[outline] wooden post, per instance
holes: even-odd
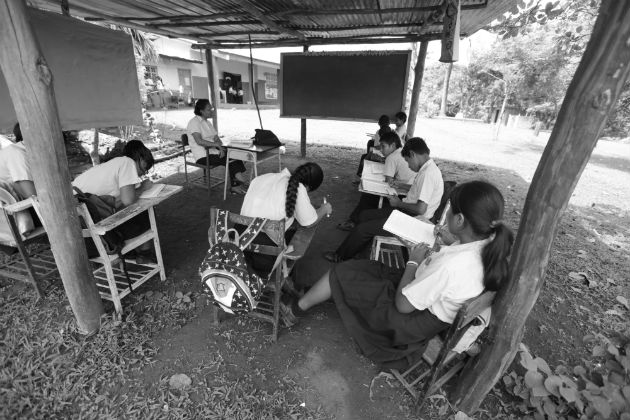
[[[70,15],[69,5],[69,1],[67,0],[61,0],[61,7],[62,15],[67,16],[69,17]]]
[[[444,4],[443,31],[442,36],[441,55],[439,61],[446,63],[451,63],[458,60],[459,52],[459,18],[460,0],[447,0]]]
[[[451,74],[453,66],[452,62],[448,64],[445,73],[442,94],[440,111],[439,116],[446,116],[448,92]]]
[[[474,412],[487,394],[501,377],[514,358],[523,335],[523,329],[528,316],[536,301],[542,286],[549,255],[559,220],[563,213],[582,172],[588,161],[611,111],[630,72],[630,9],[630,2],[610,0],[603,0],[590,40],[568,90],[549,141],[542,156],[528,193],[511,261],[509,281],[499,292],[494,304],[488,344],[482,350],[480,354],[462,374],[452,399],[459,410],[469,413]]]
[[[407,138],[410,138],[414,136],[416,122],[418,111],[419,97],[423,76],[428,44],[429,41],[422,41],[420,44],[417,60],[415,67],[414,74],[415,74],[410,106],[410,108],[407,125]]]
[[[306,150],[307,128],[307,124],[306,119],[302,118],[301,121],[301,132],[300,143],[301,157],[304,158],[306,157]],[[308,52],[309,48],[308,44],[303,46],[303,51],[304,53]]]
[[[24,1],[0,0],[0,67],[5,77],[10,95],[24,135],[30,166],[41,205],[43,222],[50,240],[52,250],[68,299],[77,321],[79,332],[90,334],[98,330],[103,307],[88,259],[72,192],[70,175],[53,87],[53,76],[39,48],[37,40],[29,22]]]
[[[212,49],[205,49],[205,55],[207,67],[207,75],[209,83],[210,91],[210,101],[213,106],[213,111],[212,115],[213,123],[214,127],[217,132],[219,131],[218,124],[218,108],[219,104],[217,100],[216,82],[215,75],[215,60],[212,53]]]

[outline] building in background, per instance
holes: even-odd
[[[158,37],[153,41],[158,57],[157,63],[145,63],[145,84],[148,92],[147,105],[155,107],[168,105],[171,98],[179,97],[179,103],[183,102],[189,104],[200,98],[209,99],[209,86],[204,51],[191,48],[192,43],[184,40]],[[212,53],[215,60],[215,84],[220,107],[231,106],[235,104],[254,104],[252,86],[250,79],[251,66],[249,57],[229,52],[219,50]],[[254,91],[259,104],[274,105],[278,104],[278,86],[279,64],[258,59],[253,59]]]

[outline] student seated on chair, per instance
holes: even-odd
[[[380,138],[382,136],[386,133],[391,132],[390,123],[390,118],[386,115],[380,115],[378,122],[379,128],[377,131],[367,143],[367,150],[366,154],[362,155],[360,159],[359,167],[357,172],[357,176],[361,177],[363,169],[364,164],[364,160],[371,160],[380,161],[380,156],[374,154],[375,149],[378,149]]]
[[[154,165],[154,159],[150,150],[140,140],[131,140],[124,145],[123,156],[114,158],[91,168],[81,174],[71,184],[82,192],[102,196],[111,196],[115,198],[117,211],[134,203],[139,199],[141,193],[152,186],[152,182],[148,180],[142,181],[141,176],[145,175]],[[140,235],[151,228],[148,213],[144,212],[115,228],[122,234],[126,240]],[[151,250],[151,242],[149,241],[137,248],[138,259],[154,262]]]
[[[206,164],[206,149],[207,147],[210,161],[209,165],[225,165],[227,160],[226,151],[221,142],[216,131],[208,119],[212,117],[212,112],[213,108],[208,99],[200,99],[195,102],[194,112],[195,116],[188,122],[187,131],[190,147],[196,163],[201,164]],[[230,162],[228,170],[231,182],[232,192],[241,194],[245,191],[241,188],[245,183],[245,179],[243,175],[246,169],[244,163],[239,160],[234,160]]]
[[[450,195],[451,206],[446,215],[446,227],[456,241],[434,252],[425,245],[419,245],[412,249],[405,269],[395,269],[376,261],[354,260],[335,265],[299,300],[283,297],[280,305],[286,324],[293,324],[312,307],[332,298],[348,331],[365,356],[388,367],[404,368],[407,362],[419,352],[431,338],[449,327],[464,302],[479,295],[485,290],[498,290],[506,279],[508,268],[508,258],[513,240],[513,233],[502,221],[504,210],[504,197],[494,185],[481,181],[472,181],[457,186]]]
[[[394,131],[397,133],[400,138],[403,145],[406,141],[407,137],[407,126],[406,122],[407,120],[407,116],[405,112],[401,111],[395,114],[394,122],[396,127]]]
[[[28,161],[21,131],[19,123],[16,123],[13,130],[15,137],[15,143],[7,146],[0,150],[0,181],[11,185],[20,196],[19,198],[23,200],[36,194],[30,167]]]
[[[411,185],[417,174],[412,170],[407,163],[401,152],[402,148],[401,140],[395,132],[387,132],[381,137],[379,143],[379,149],[385,158],[383,174],[386,182],[393,186],[402,184]],[[339,224],[338,229],[351,231],[359,221],[359,216],[362,211],[372,208],[377,209],[380,197],[372,194],[362,193],[358,204],[350,215],[348,220]]]
[[[423,139],[415,137],[407,141],[401,153],[411,170],[418,172],[406,197],[401,200],[397,195],[387,197],[389,205],[379,209],[365,209],[358,216],[358,222],[337,250],[325,253],[323,257],[332,262],[338,262],[352,258],[368,245],[375,235],[388,235],[382,228],[394,208],[415,217],[420,216],[428,221],[439,207],[444,190],[444,185],[441,172],[435,163],[430,157],[430,150]]]
[[[323,172],[319,164],[308,162],[295,169],[292,174],[286,167],[281,173],[272,173],[261,175],[253,179],[244,198],[240,214],[250,217],[260,217],[272,220],[285,220],[285,241],[289,243],[295,231],[291,226],[296,222],[301,226],[307,227],[315,224],[332,212],[332,204],[324,203],[316,209],[311,203],[308,193],[316,190],[321,184],[323,180]],[[259,271],[266,272],[270,270],[275,259],[264,255],[252,254],[253,267]],[[262,234],[254,240],[259,244],[272,245],[271,239]]]

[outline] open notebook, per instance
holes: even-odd
[[[149,189],[142,192],[140,196],[140,198],[153,198],[158,196],[165,186],[165,184],[164,184],[157,183],[152,185]]]
[[[388,184],[384,182],[371,180],[367,179],[362,179],[361,184],[362,189],[366,192],[375,194],[380,195],[397,195],[397,191],[392,187]]]
[[[424,243],[432,247],[435,241],[434,228],[433,224],[420,220],[394,209],[383,227],[383,229],[401,238],[414,243]]]
[[[384,169],[385,164],[376,162],[365,160],[361,178],[374,181],[385,182]]]

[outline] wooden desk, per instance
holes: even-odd
[[[223,199],[225,200],[227,196],[227,192],[229,181],[229,164],[231,160],[240,160],[246,162],[252,162],[254,170],[253,173],[254,177],[258,176],[257,169],[257,164],[277,157],[278,161],[278,171],[282,171],[281,164],[281,150],[280,148],[283,144],[279,146],[253,146],[251,142],[233,142],[226,146],[227,151],[226,160],[226,165],[224,191],[224,195]]]

